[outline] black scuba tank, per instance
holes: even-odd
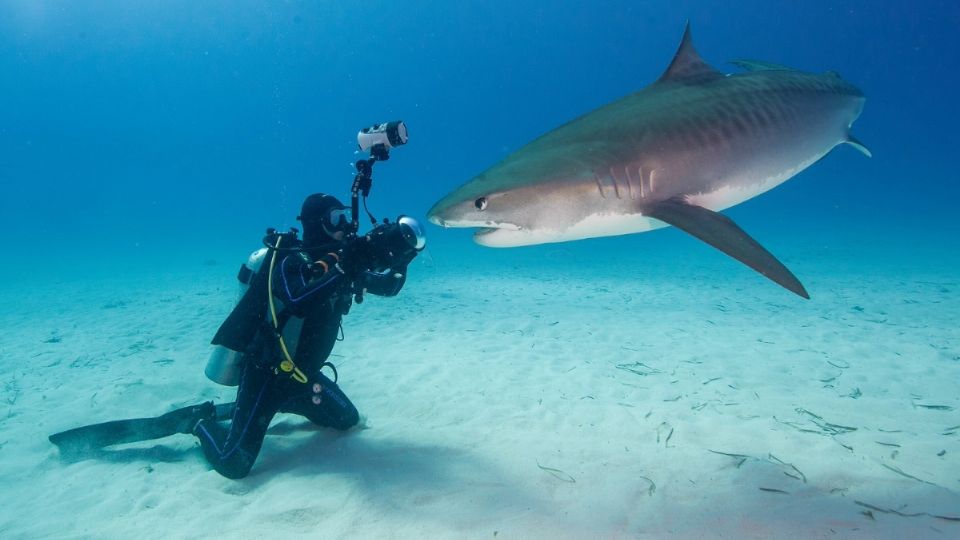
[[[243,354],[264,322],[267,313],[268,269],[264,263],[269,250],[264,247],[251,254],[247,262],[241,266],[238,276],[239,285],[238,300],[230,314],[221,325],[211,342],[214,346],[205,369],[206,376],[214,382],[228,386],[238,386],[243,365]]]

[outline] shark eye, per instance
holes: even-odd
[[[486,198],[485,197],[481,197],[477,199],[476,199],[474,203],[475,207],[479,210],[482,211],[486,209],[488,202]]]

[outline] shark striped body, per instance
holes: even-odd
[[[705,63],[694,50],[688,28],[671,66],[655,84],[572,121],[536,139],[438,202],[429,213],[430,221],[447,227],[481,227],[474,239],[483,246],[508,247],[648,231],[671,223],[730,254],[803,297],[807,293],[792,274],[737,226],[717,212],[765,192],[804,170],[840,143],[850,143],[868,153],[848,132],[863,108],[863,93],[834,73],[812,74],[754,62],[739,62],[749,72],[726,76]]]

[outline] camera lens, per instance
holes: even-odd
[[[396,147],[407,143],[408,139],[407,129],[405,123],[402,121],[395,121],[386,123],[386,133],[391,146]]]
[[[397,221],[404,238],[411,247],[418,251],[424,249],[426,240],[425,234],[421,225],[416,219],[408,216],[400,216]]]

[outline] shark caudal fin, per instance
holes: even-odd
[[[730,219],[721,214],[699,206],[689,204],[679,199],[671,199],[651,204],[644,208],[644,214],[672,225],[696,237],[741,262],[790,291],[809,300],[809,295],[798,279],[778,260]]]

